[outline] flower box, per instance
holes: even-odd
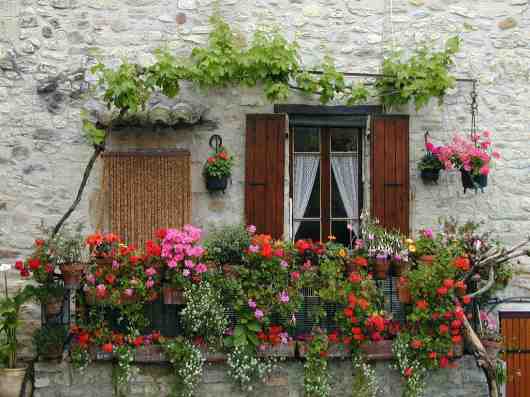
[[[327,352],[327,357],[332,358],[346,358],[351,356],[351,347],[340,343],[330,343]],[[308,350],[308,346],[309,342],[298,341],[298,357],[304,358]]]
[[[163,348],[159,345],[143,345],[138,347],[137,346],[134,357],[135,362],[140,363],[149,363],[164,362],[168,361]]]
[[[203,357],[206,362],[215,363],[221,363],[226,362],[227,358],[226,354],[222,352],[217,351],[208,349],[208,347],[201,345],[200,347]]]
[[[360,349],[365,353],[367,360],[391,360],[394,356],[392,349],[393,340],[383,340],[378,342],[366,342],[361,344]]]
[[[106,352],[101,349],[101,347],[92,345],[89,348],[89,353],[93,361],[111,361],[114,357],[114,353],[112,352]]]
[[[167,305],[181,305],[185,303],[184,296],[184,290],[181,288],[176,288],[169,286],[164,286],[163,289],[163,296],[164,304]]]
[[[295,355],[296,342],[291,341],[286,344],[268,345],[263,349],[258,349],[257,353],[258,357],[294,357]]]

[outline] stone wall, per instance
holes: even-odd
[[[248,37],[259,25],[278,26],[289,38],[298,40],[303,61],[308,68],[316,67],[326,53],[336,58],[338,68],[345,71],[378,72],[385,50],[411,47],[424,40],[433,40],[435,47],[452,34],[460,34],[464,41],[455,69],[457,76],[478,78],[479,127],[493,130],[495,143],[503,156],[490,178],[485,194],[463,194],[456,172],[444,175],[437,186],[424,186],[419,179],[416,164],[422,154],[424,131],[429,130],[435,142],[446,141],[454,130],[467,130],[470,124],[469,105],[470,83],[459,83],[449,94],[441,108],[434,103],[419,112],[411,108],[411,205],[413,228],[433,224],[440,215],[452,215],[458,218],[484,220],[494,233],[510,244],[530,230],[530,127],[528,113],[530,102],[530,14],[528,0],[220,0],[218,9],[234,28]],[[215,7],[214,0],[0,0],[0,262],[11,261],[29,251],[41,220],[50,225],[57,221],[72,201],[91,151],[80,133],[79,111],[84,102],[83,72],[97,57],[114,64],[124,55],[144,63],[151,62],[153,49],[166,46],[185,56],[192,47],[206,43],[209,30],[208,19]],[[192,151],[193,171],[193,222],[204,227],[243,219],[244,127],[246,113],[273,111],[258,89],[230,88],[206,93],[185,86],[180,99],[204,105],[206,122],[191,128],[163,132],[146,130],[130,135],[124,144],[115,134],[112,142],[129,147],[155,141],[157,145],[188,148]],[[238,158],[232,185],[225,195],[210,196],[205,190],[200,171],[208,151],[208,139],[212,133],[219,133]],[[88,232],[99,225],[99,186],[101,170],[97,164],[84,198],[71,220],[84,223]],[[527,263],[508,291],[509,296],[526,294],[530,288]],[[38,308],[28,307],[24,314],[32,330],[39,322]],[[52,76],[60,76],[53,94],[36,88]],[[316,100],[292,96],[290,103],[316,103]],[[12,271],[9,284],[15,289],[17,277]]]
[[[66,364],[56,365],[45,363],[37,363],[35,367],[35,397],[112,397],[111,364],[99,364],[90,366],[82,376]],[[202,382],[196,397],[241,397],[246,396],[303,397],[303,362],[290,361],[281,364],[266,382],[247,394],[237,390],[228,377],[226,364],[209,364],[204,370]],[[424,396],[449,397],[462,397],[466,396],[483,397],[488,396],[487,385],[482,371],[478,369],[472,356],[466,356],[456,362],[458,368],[436,371],[428,379],[428,385]],[[158,366],[135,367],[135,374],[124,395],[132,397],[139,396],[166,396],[171,385],[170,368]],[[352,395],[351,372],[351,365],[348,360],[332,360],[329,367],[332,385],[331,395],[335,397],[346,397]],[[379,361],[375,366],[381,390],[380,397],[401,397],[401,381],[397,372],[389,368],[389,363]]]

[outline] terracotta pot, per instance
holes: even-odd
[[[76,289],[80,287],[80,283],[81,277],[86,266],[85,264],[81,263],[77,263],[73,264],[65,264],[60,266],[61,271],[63,275],[64,287],[68,289]]]
[[[96,266],[97,270],[103,271],[111,267],[114,260],[114,258],[110,257],[95,257]]]
[[[54,317],[60,314],[62,310],[63,303],[63,299],[61,298],[51,298],[53,299],[45,303],[45,310],[46,316],[47,318]]]
[[[141,363],[164,362],[168,360],[162,347],[162,346],[158,345],[143,345],[136,348],[134,359],[136,362]]]
[[[21,393],[22,385],[23,384],[27,367],[21,368],[0,368],[0,397],[19,397]]]
[[[463,341],[457,344],[453,344],[452,349],[453,354],[453,358],[458,358],[463,356],[464,352],[464,345]]]
[[[375,272],[375,278],[381,280],[383,280],[387,278],[390,262],[388,259],[383,259],[377,258],[375,264],[374,268]]]
[[[398,285],[398,295],[399,299],[402,304],[410,304],[412,301],[411,292],[409,286],[405,284],[406,285]]]
[[[183,292],[184,294],[184,290],[181,288],[176,288],[169,286],[164,286],[163,289],[163,294],[164,304],[169,305],[181,305],[185,303],[184,297]]]
[[[419,261],[427,265],[430,265],[435,261],[436,257],[435,255],[423,255],[419,257]]]
[[[360,348],[365,354],[368,360],[388,360],[393,358],[392,344],[392,340],[384,340],[377,342],[366,342],[361,344]]]
[[[481,341],[485,348],[487,353],[490,357],[498,357],[499,354],[503,347],[503,343],[501,342],[491,340],[481,339]]]
[[[49,348],[44,352],[39,353],[39,357],[44,361],[49,361],[58,360],[62,358],[63,350],[63,346],[61,345],[56,345]]]
[[[258,349],[257,353],[258,357],[294,357],[296,344],[294,341],[292,341],[285,344],[280,344],[273,346],[267,345],[265,349],[263,350]]]

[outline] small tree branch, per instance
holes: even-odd
[[[85,169],[84,173],[78,192],[74,201],[70,207],[56,225],[53,230],[52,234],[52,238],[58,233],[65,222],[70,216],[73,212],[79,203],[81,199],[89,177],[95,162],[98,157],[104,149],[104,146],[100,145],[96,145],[94,148],[94,152],[91,157]]]
[[[490,268],[489,277],[488,281],[485,286],[474,292],[475,293],[468,294],[468,297],[472,298],[476,296],[480,295],[486,292],[493,287],[495,279],[495,275],[494,268],[492,265]]]

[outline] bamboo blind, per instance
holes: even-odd
[[[157,229],[171,227],[179,228],[190,222],[191,212],[191,179],[190,152],[183,150],[138,150],[123,152],[104,152],[103,191],[105,204],[104,215],[107,222],[106,229],[120,235],[125,241],[142,246],[148,240],[153,238],[154,233]]]

